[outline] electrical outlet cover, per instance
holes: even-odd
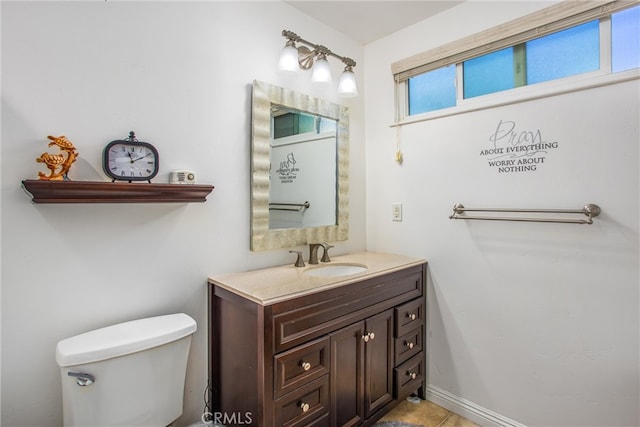
[[[393,204],[392,205],[392,220],[395,221],[401,222],[402,220],[403,215],[402,210],[402,203],[395,203]]]

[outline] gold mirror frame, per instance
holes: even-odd
[[[253,81],[251,140],[251,250],[255,251],[291,247],[310,243],[343,241],[348,239],[349,223],[348,179],[349,161],[349,120],[347,108],[327,101],[258,81]],[[271,127],[271,104],[276,104],[337,120],[337,207],[336,224],[316,227],[269,230],[269,202]]]

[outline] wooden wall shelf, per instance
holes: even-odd
[[[207,197],[212,191],[214,187],[210,185],[180,184],[136,183],[112,182],[76,181],[62,181],[22,180],[22,186],[32,197],[33,203],[157,203],[180,202],[205,202]]]

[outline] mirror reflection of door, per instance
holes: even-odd
[[[269,201],[269,229],[301,228],[333,225],[337,224],[337,120],[319,116],[278,105],[272,103],[271,128]]]

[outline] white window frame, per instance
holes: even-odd
[[[396,90],[396,126],[454,115],[566,93],[607,85],[640,78],[640,70],[636,69],[611,74],[611,13],[640,4],[640,0],[623,0],[621,1],[566,1],[486,31],[392,64]],[[595,71],[506,90],[467,99],[463,98],[462,77],[462,64],[464,60],[488,53],[488,46],[499,46],[493,51],[530,40],[587,22],[599,18],[600,48],[600,69]],[[408,77],[456,63],[456,106],[413,115],[408,115]],[[515,41],[513,45],[506,43]]]

